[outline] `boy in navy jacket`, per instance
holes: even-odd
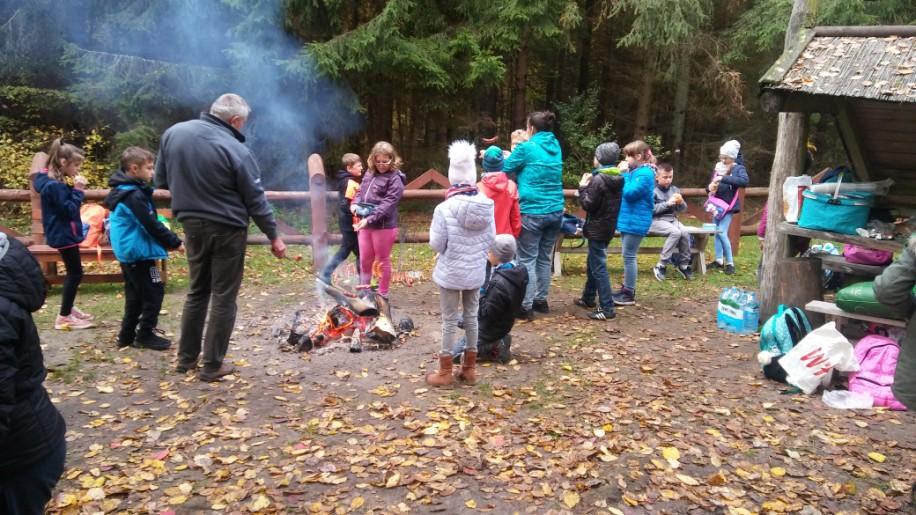
[[[117,343],[119,347],[134,346],[158,350],[167,350],[172,342],[155,332],[164,295],[164,287],[155,260],[168,258],[166,249],[183,251],[183,244],[179,237],[158,221],[150,184],[154,168],[154,157],[152,153],[139,147],[128,147],[121,156],[121,169],[114,172],[109,180],[110,192],[104,203],[110,211],[110,241],[116,257],[120,263],[125,283],[125,311]]]

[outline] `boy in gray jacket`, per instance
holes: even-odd
[[[653,267],[653,273],[657,280],[662,281],[666,280],[666,270],[669,263],[675,264],[677,270],[684,279],[692,280],[693,276],[690,267],[690,235],[686,232],[686,227],[677,218],[678,214],[686,211],[687,207],[686,203],[678,188],[673,185],[673,167],[668,163],[658,163],[656,174],[656,186],[654,192],[654,199],[653,220],[649,232],[667,236],[661,252],[658,264]],[[676,250],[678,259],[673,261]]]

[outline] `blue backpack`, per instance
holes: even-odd
[[[786,383],[786,373],[778,363],[778,358],[787,353],[812,330],[811,326],[804,311],[797,307],[787,307],[783,305],[779,305],[777,312],[766,322],[760,332],[760,353],[758,359],[763,367],[764,374],[767,378]]]

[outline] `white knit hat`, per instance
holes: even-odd
[[[448,172],[448,179],[451,184],[463,184],[472,185],[476,183],[477,177],[477,173],[475,161],[476,155],[476,150],[474,145],[468,141],[458,140],[450,144],[448,152],[450,162]]]
[[[720,148],[719,154],[726,156],[732,159],[737,159],[741,147],[740,143],[736,140],[729,140],[723,144]]]

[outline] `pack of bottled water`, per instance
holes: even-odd
[[[719,298],[717,310],[717,327],[728,332],[740,334],[751,334],[756,333],[759,325],[759,305],[756,291],[746,291],[736,287],[728,287],[723,290]]]

